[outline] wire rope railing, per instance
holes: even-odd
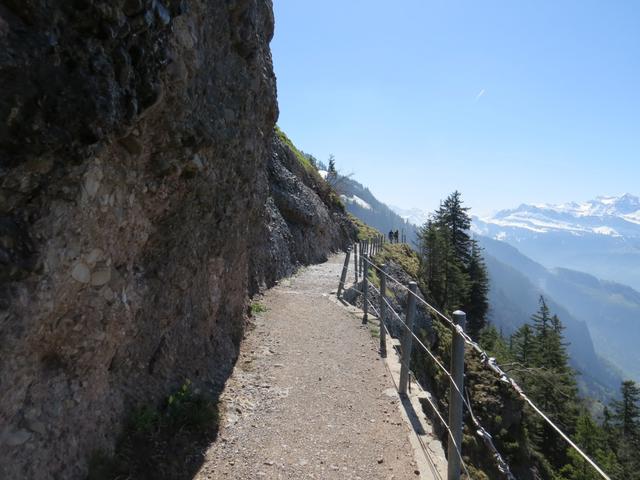
[[[365,252],[370,250],[360,245],[360,262],[354,260],[354,268],[365,266],[362,270],[366,270],[370,267],[401,288],[415,301],[421,304],[436,317],[443,321],[459,338],[479,355],[482,365],[493,371],[502,382],[506,383],[548,424],[605,480],[610,480],[609,476],[565,433],[533,402],[512,377],[507,374],[498,364],[495,358],[491,356],[467,334],[461,326],[428,302],[424,298],[374,263]],[[450,399],[457,395],[469,413],[469,416],[478,436],[482,439],[485,446],[491,451],[498,469],[508,480],[515,480],[508,465],[493,443],[492,436],[482,426],[473,412],[468,395],[463,394],[462,389],[452,374],[414,332],[412,326],[408,325],[396,311],[379,289],[372,285],[368,278],[363,274],[361,280],[365,283],[363,291],[357,290],[364,297],[365,313],[369,306],[381,320],[381,331],[385,315],[380,313],[366,295],[368,287],[372,289],[383,301],[384,308],[393,314],[407,332],[411,343],[415,342],[431,359],[450,381]],[[447,431],[450,441],[448,445],[454,449],[462,467],[470,478],[460,450],[460,442],[455,439],[450,425],[443,419],[438,410],[429,397],[428,402]],[[345,279],[349,264],[347,260],[342,274]],[[372,250],[373,254],[381,249],[380,244]],[[401,368],[409,369],[408,365],[401,364]],[[451,476],[451,470],[449,480],[460,477]],[[388,329],[384,326],[388,334]]]

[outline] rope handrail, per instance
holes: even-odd
[[[457,455],[460,459],[462,465],[468,478],[472,478],[470,475],[459,448],[456,444],[453,434],[447,422],[442,417],[438,409],[432,404],[430,399],[428,397],[428,400],[434,411],[442,423],[448,434],[453,440]],[[397,313],[389,304],[385,297],[384,301],[390,310],[395,314],[400,322],[408,329],[406,324]],[[428,352],[450,378],[449,373],[435,357],[427,350]],[[378,312],[370,301],[367,299],[370,306],[376,313],[379,319],[381,318]],[[414,374],[414,381],[423,392],[424,390],[417,380]],[[426,346],[411,332],[417,341],[426,349]],[[383,323],[383,326],[390,337],[390,333]],[[409,369],[408,365],[405,366]],[[456,385],[456,390],[458,390]]]
[[[472,340],[461,327],[457,325],[449,318],[417,294],[413,292],[406,286],[372,262],[365,256],[360,257],[378,271],[412,295],[420,302],[442,319],[464,339],[465,343],[479,354],[483,365],[491,370],[504,382],[510,385],[527,404],[567,442],[600,476],[606,480],[611,480],[609,476],[560,429],[526,394],[513,378],[506,374],[497,363],[495,358],[490,356],[478,343]],[[457,392],[463,399],[463,403],[468,403],[461,392],[456,387]],[[417,339],[420,345],[426,350],[426,346],[411,332],[413,337]],[[399,315],[392,309],[393,312],[399,317]],[[455,381],[450,383],[455,385]],[[490,436],[485,430],[485,434]],[[408,327],[401,321],[406,328]]]

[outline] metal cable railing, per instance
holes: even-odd
[[[395,317],[422,349],[434,362],[448,378],[451,386],[462,399],[463,403],[471,414],[471,418],[477,433],[492,452],[498,468],[505,476],[508,480],[516,480],[512,474],[506,462],[493,443],[492,437],[480,423],[472,413],[470,402],[459,389],[454,379],[448,370],[437,357],[408,326],[395,309],[389,302],[386,296],[382,296],[380,290],[370,283],[368,288],[372,288],[384,302],[387,308]],[[458,446],[457,446],[450,427],[443,419],[438,409],[433,403],[430,398],[426,399],[446,430],[449,437],[453,439],[456,452],[468,477],[471,478]],[[381,318],[377,311],[371,302],[367,299],[368,303],[377,314],[378,318]],[[417,380],[414,375],[415,382],[421,390],[424,390]],[[404,366],[409,369],[408,365]]]
[[[479,354],[482,364],[494,372],[500,380],[510,385],[525,402],[547,423],[605,480],[610,480],[609,476],[560,429],[526,394],[513,378],[506,374],[492,357],[465,333],[463,329],[452,320],[402,283],[369,260],[366,255],[361,255],[361,260],[406,291],[438,318],[442,320],[474,350]],[[508,466],[493,444],[491,435],[481,426],[472,412],[469,400],[459,389],[450,373],[401,318],[385,297],[383,297],[386,305],[406,329],[410,331],[412,339],[429,355],[450,380],[451,385],[469,411],[472,421],[476,427],[478,435],[482,438],[486,446],[491,449],[499,469],[503,473],[510,479],[515,479],[511,473]],[[380,290],[369,284],[380,296]],[[446,428],[450,430],[448,424]]]

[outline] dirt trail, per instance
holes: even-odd
[[[268,291],[260,302],[268,310],[255,318],[255,328],[249,331],[241,349],[241,356],[221,398],[223,415],[219,437],[206,453],[205,463],[195,478],[199,480],[224,478],[237,479],[405,479],[420,478],[408,437],[409,429],[398,411],[398,397],[390,393],[393,383],[377,353],[376,344],[368,329],[331,297],[337,286],[344,256],[334,256],[326,263],[302,269],[298,274]]]

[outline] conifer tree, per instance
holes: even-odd
[[[566,345],[563,341],[563,327],[559,318],[552,315],[545,300],[542,295],[539,300],[539,310],[532,316],[533,326],[533,354],[527,376],[527,389],[529,394],[540,407],[563,431],[570,433],[574,432],[578,411],[578,395],[574,371],[569,366]],[[566,445],[550,425],[531,416],[528,421],[533,440],[537,448],[549,461],[553,467],[558,469],[564,466],[568,461]]]
[[[461,192],[455,191],[447,197],[441,205],[436,214],[437,223],[446,228],[450,233],[450,239],[456,258],[465,266],[468,262],[470,254],[470,237],[468,232],[471,225],[471,219],[468,213],[469,208],[462,206]]]
[[[549,352],[549,333],[551,330],[551,313],[544,297],[540,294],[539,301],[539,308],[537,312],[533,314],[531,318],[533,322],[534,337],[537,345],[535,350],[536,356],[534,363],[536,367],[545,367],[553,364],[548,360]]]
[[[447,302],[446,294],[447,270],[446,265],[447,259],[450,255],[446,236],[442,230],[431,219],[419,231],[421,259],[421,276],[426,284],[429,295],[432,301],[440,308],[444,309]]]
[[[472,339],[477,340],[481,330],[485,327],[487,314],[489,309],[488,297],[489,287],[489,281],[487,269],[481,254],[481,249],[476,240],[470,240],[471,247],[469,263],[467,270],[468,278],[468,297],[464,309],[467,315],[467,330]]]
[[[533,366],[536,358],[536,347],[533,329],[529,324],[524,324],[511,336],[510,348],[514,361],[519,364],[517,377],[522,388],[528,391],[529,380],[530,374],[528,369]]]
[[[329,179],[335,179],[337,176],[337,172],[335,162],[335,158],[333,154],[330,154],[328,161],[327,177],[329,177]]]
[[[622,382],[621,389],[621,400],[613,402],[614,413],[613,418],[616,424],[620,429],[625,439],[637,440],[640,435],[640,389],[636,383],[630,380]]]
[[[467,207],[462,206],[461,194],[456,191],[447,197],[440,207],[421,229],[419,236],[420,242],[421,276],[432,302],[441,309],[449,313],[457,309],[463,309],[467,314],[468,330],[474,338],[478,338],[479,333],[486,323],[488,304],[487,298],[489,286],[487,270],[477,242],[472,241],[468,232],[471,222]]]
[[[614,479],[621,478],[622,470],[613,451],[610,447],[606,440],[606,435],[603,428],[598,426],[587,411],[583,411],[578,418],[576,424],[576,430],[574,439],[584,452],[590,458]],[[599,480],[603,477],[582,457],[574,449],[568,451],[569,463],[561,469],[562,478],[569,480]]]

